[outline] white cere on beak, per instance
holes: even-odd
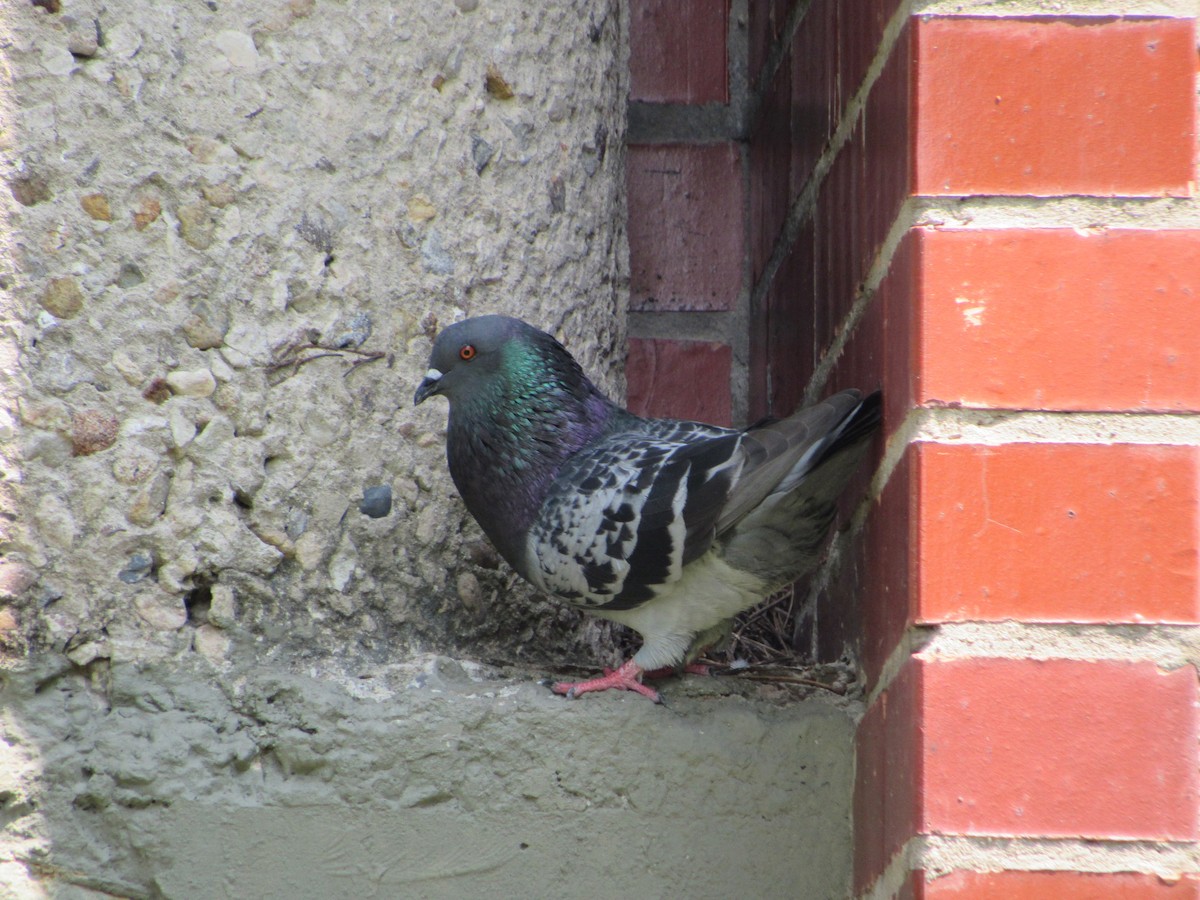
[[[435,368],[431,368],[425,373],[424,378],[431,381],[438,381],[443,377],[443,373]]]

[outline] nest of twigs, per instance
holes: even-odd
[[[798,685],[823,689],[841,695],[850,693],[855,676],[848,666],[815,664],[806,652],[796,646],[797,627],[803,601],[793,586],[788,586],[737,618],[730,638],[725,647],[711,650],[704,654],[700,661],[711,666],[715,674],[739,676],[757,682]]]
[[[793,586],[789,586],[738,617],[727,646],[722,649],[728,663],[740,660],[749,665],[800,665],[805,662],[794,645],[799,601]]]

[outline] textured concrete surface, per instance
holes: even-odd
[[[190,609],[220,607],[207,624],[244,627],[268,648],[289,654],[355,651],[385,658],[409,642],[499,648],[538,624],[546,646],[581,647],[578,617],[558,614],[510,584],[452,492],[443,459],[444,403],[412,409],[411,398],[439,323],[483,312],[514,312],[561,335],[602,382],[619,394],[627,275],[623,223],[624,26],[616,3],[599,0],[537,12],[518,2],[444,2],[413,6],[290,2],[165,5],[144,16],[139,4],[10,4],[0,18],[5,54],[2,162],[5,413],[0,429],[13,525],[6,526],[5,570],[18,644],[66,649],[77,663],[173,649]],[[392,495],[386,515],[370,516],[359,505],[371,488]],[[197,649],[220,659],[228,643],[210,635]],[[508,617],[493,615],[490,604],[502,590],[510,599]]]

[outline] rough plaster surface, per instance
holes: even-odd
[[[534,685],[529,669],[467,670],[431,652],[513,662],[604,662],[605,632],[514,583],[458,502],[444,470],[444,404],[410,407],[437,326],[467,315],[508,311],[558,333],[611,392],[620,394],[627,282],[624,218],[625,9],[615,0],[539,5],[512,0],[461,0],[398,4],[307,1],[159,3],[15,0],[0,7],[0,782],[0,896],[553,896],[844,896],[849,878],[853,708],[706,683],[668,685],[668,710],[625,695],[569,703]]]
[[[176,650],[188,598],[222,600],[226,621],[278,651],[392,653],[399,642],[477,643],[505,624],[487,606],[509,583],[485,549],[463,562],[479,534],[452,493],[443,460],[444,403],[410,406],[437,324],[480,312],[513,312],[561,334],[590,368],[617,389],[625,283],[621,102],[625,82],[620,15],[609,0],[532,10],[519,2],[405,4],[403,15],[387,4],[291,2],[141,6],[68,1],[58,14],[24,2],[4,7],[7,70],[1,175],[7,184],[8,430],[20,431],[5,460],[26,514],[6,535],[6,561],[21,634],[38,646],[71,646],[78,658]],[[358,509],[365,488],[390,488],[390,514],[373,519]],[[71,55],[81,32],[101,37],[93,56]],[[514,616],[544,623],[518,589]],[[577,631],[577,618],[565,616],[556,633]]]

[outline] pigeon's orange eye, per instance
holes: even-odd
[[[460,358],[465,361],[469,361],[475,357],[477,352],[474,346],[469,344],[461,346],[459,353]]]

